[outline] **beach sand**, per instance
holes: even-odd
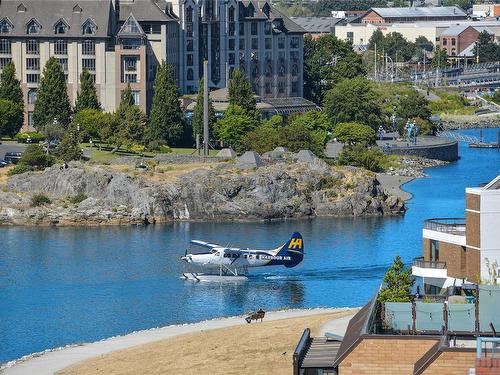
[[[137,332],[92,343],[69,347],[32,356],[0,371],[2,375],[32,374],[47,375],[56,373],[61,375],[80,374],[236,374],[266,373],[279,374],[291,374],[292,354],[304,329],[308,327],[315,333],[322,334],[326,331],[343,335],[349,320],[355,313],[356,309],[338,309],[318,308],[316,309],[291,310],[268,312],[263,322],[247,324],[242,316],[216,319],[197,323],[171,326]]]
[[[412,181],[414,177],[401,176],[384,174],[379,172],[377,175],[377,179],[380,183],[384,191],[389,194],[394,195],[406,201],[412,198],[412,194],[402,189],[402,185]]]

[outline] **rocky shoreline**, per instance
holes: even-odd
[[[143,223],[145,218],[150,222],[167,222],[183,220],[266,220],[292,218],[309,218],[319,216],[357,216],[402,214],[405,209],[404,202],[395,196],[386,194],[373,173],[353,167],[332,167],[321,161],[312,164],[304,163],[276,164],[258,168],[242,170],[229,163],[217,163],[185,172],[124,172],[110,166],[85,165],[78,162],[70,162],[70,168],[62,170],[57,165],[40,172],[31,172],[10,177],[0,192],[0,224],[27,225],[77,225],[132,224]],[[37,193],[48,197],[51,203],[38,205],[34,204],[33,198]]]
[[[429,168],[441,166],[449,164],[449,162],[435,159],[429,159],[420,157],[412,156],[410,157],[404,156],[399,159],[399,166],[396,168],[391,167],[384,173],[388,175],[409,177],[416,178],[420,178],[429,176],[424,172],[424,169]]]
[[[500,126],[500,115],[492,115],[478,116],[474,115],[466,116],[444,116],[441,120],[444,130],[455,130],[485,128],[495,128]]]

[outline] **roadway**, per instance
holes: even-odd
[[[0,145],[0,159],[4,159],[6,153],[9,152],[24,152],[27,146],[26,144],[22,144],[12,141],[3,141]]]

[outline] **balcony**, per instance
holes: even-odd
[[[442,278],[446,278],[447,276],[446,262],[438,261],[427,261],[422,257],[414,258],[412,265],[412,274],[415,276],[423,277]]]
[[[466,223],[464,218],[435,218],[433,219],[429,219],[424,222],[424,230],[429,230],[444,233],[462,236],[465,236],[466,227]]]

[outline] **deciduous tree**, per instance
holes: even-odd
[[[376,134],[374,130],[370,127],[366,125],[355,122],[347,122],[345,123],[338,123],[333,130],[332,136],[340,142],[348,145],[361,144],[369,145],[375,143],[376,138]]]
[[[431,61],[431,64],[432,68],[437,69],[445,69],[449,66],[448,59],[447,51],[445,49],[437,48],[436,49],[434,53],[434,56]]]
[[[493,42],[494,38],[488,31],[484,30],[484,31],[480,33],[478,39],[474,48],[474,55],[477,63],[490,62],[495,62],[500,60],[500,46]]]
[[[222,118],[217,121],[215,125],[216,134],[218,138],[224,141],[237,151],[241,151],[243,148],[243,137],[258,126],[258,123],[254,116],[248,114],[246,110],[238,105],[232,104],[229,105]]]
[[[8,136],[12,138],[18,133],[21,128],[23,124],[23,112],[22,107],[18,104],[6,99],[0,99],[0,137],[4,135]]]
[[[384,119],[378,99],[373,87],[373,84],[364,78],[360,77],[351,79],[347,79],[342,81],[327,93],[325,100],[325,110],[333,126],[342,122],[359,122],[370,126],[375,130],[383,123]]]

